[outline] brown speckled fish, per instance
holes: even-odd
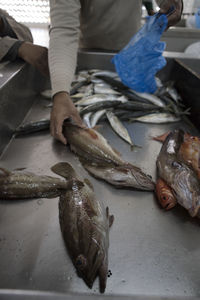
[[[91,289],[96,276],[99,276],[100,284],[100,292],[105,292],[108,269],[108,257],[109,235],[109,228],[113,221],[113,216],[109,216],[108,207],[105,209],[101,201],[96,199],[94,193],[91,183],[86,178],[83,182],[82,180],[83,186],[81,187],[76,184],[81,181],[80,180],[74,170],[69,164],[63,168],[63,164],[58,164],[51,169],[56,173],[60,174],[60,168],[65,173],[69,180],[74,182],[72,189],[61,195],[59,202],[59,215],[60,225],[64,240],[71,258],[79,276],[82,278]]]
[[[19,199],[42,198],[48,198],[55,197],[60,195],[62,191],[72,188],[72,182],[64,180],[55,177],[42,175],[37,175],[33,173],[20,171],[9,171],[3,168],[0,168],[0,199]],[[60,173],[58,174],[62,176],[64,174]],[[79,184],[81,183],[76,183]]]

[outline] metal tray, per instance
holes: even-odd
[[[137,299],[172,299],[194,297],[200,297],[200,235],[199,220],[192,219],[184,209],[179,206],[168,212],[163,211],[159,206],[153,193],[122,189],[117,189],[92,177],[83,169],[75,155],[70,152],[69,148],[52,139],[49,132],[42,132],[21,138],[13,139],[1,157],[0,162],[1,166],[10,169],[24,167],[31,171],[42,174],[51,174],[50,167],[59,161],[69,161],[81,175],[90,179],[93,184],[97,196],[109,206],[111,212],[116,218],[110,231],[109,268],[113,274],[108,279],[105,295],[99,296],[99,283],[96,279],[92,290],[88,289],[82,279],[78,277],[65,248],[60,231],[58,216],[58,199],[42,199],[18,201],[0,201],[0,299],[38,299],[42,298],[57,299],[64,297],[47,294],[38,291],[43,291],[64,293],[67,299],[87,298],[102,299],[107,295],[111,299],[121,298]],[[166,131],[177,128],[182,128],[198,136],[198,129],[185,123],[181,122],[175,124],[155,125],[145,125],[141,123],[125,124],[136,144],[141,145],[142,149],[131,151],[129,146],[114,133],[105,122],[100,130],[113,146],[123,154],[123,158],[140,167],[155,179],[155,164],[161,145],[151,140],[151,136],[161,134]],[[200,83],[199,77],[185,69],[183,65],[173,59],[169,59],[167,67],[160,72],[160,77],[166,80],[175,78],[179,89],[184,78],[185,85],[184,100],[188,99],[190,105],[195,105],[195,112],[199,104],[198,99],[191,94],[190,83],[197,90]],[[96,54],[81,53],[79,57],[78,69],[91,68],[112,69],[109,54]],[[26,122],[49,117],[50,110],[44,106],[49,102],[38,95],[26,118]],[[33,293],[27,293],[21,290],[33,290]],[[12,114],[18,114],[16,109]]]

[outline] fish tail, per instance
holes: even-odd
[[[6,169],[0,167],[0,177],[8,176],[12,173]]]
[[[63,177],[68,180],[73,180],[71,179],[77,178],[76,172],[75,171],[71,165],[69,163],[65,162],[60,162],[51,167],[51,169],[54,173]]]
[[[100,293],[104,293],[105,291],[107,279],[108,273],[108,267],[107,262],[104,262],[101,266],[99,270],[99,277],[100,289]]]

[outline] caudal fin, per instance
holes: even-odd
[[[51,167],[51,169],[54,173],[63,177],[67,179],[68,180],[76,179],[77,177],[77,175],[75,171],[71,165],[69,163],[65,162],[60,162]]]

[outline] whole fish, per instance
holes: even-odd
[[[50,127],[50,120],[48,119],[42,119],[42,120],[21,125],[16,129],[15,134],[16,138],[18,136],[25,135],[27,134],[36,132],[49,129]]]
[[[85,169],[92,175],[97,178],[100,179],[104,180],[118,188],[125,187],[132,188],[140,190],[149,191],[153,191],[154,189],[154,184],[151,177],[143,173],[141,169],[131,164],[127,164],[125,163],[124,165],[116,166],[113,164],[108,164],[104,163],[100,164],[93,163],[81,158],[80,160]]]
[[[119,119],[113,112],[109,111],[107,111],[106,114],[108,120],[111,126],[116,133],[124,140],[132,146],[134,145],[129,134],[127,129],[124,126]]]
[[[29,172],[13,171],[9,171],[3,168],[0,168],[0,199],[17,199],[44,198],[48,198],[55,197],[59,196],[62,192],[72,188],[72,182],[64,180],[55,177],[42,175],[37,175]],[[66,176],[61,172],[58,174],[64,177]],[[63,169],[66,164],[62,163]],[[76,185],[81,185],[78,181]]]
[[[157,106],[152,104],[136,101],[130,101],[123,103],[119,104],[118,108],[120,109],[136,111],[139,110],[147,111],[156,110],[159,108]]]
[[[180,117],[176,117],[175,115],[168,113],[151,113],[153,114],[148,114],[144,116],[133,118],[130,119],[130,122],[138,121],[139,122],[147,123],[158,124],[162,124],[169,123],[178,122],[180,121]]]
[[[117,100],[113,100],[111,101],[102,101],[98,103],[89,105],[90,106],[87,106],[80,110],[80,114],[81,116],[86,113],[91,112],[92,112],[104,109],[118,106],[118,105],[122,102]]]
[[[62,235],[71,258],[79,276],[83,278],[88,287],[92,288],[95,278],[99,275],[100,285],[100,292],[104,293],[106,286],[108,267],[109,228],[113,224],[114,217],[109,215],[109,211],[108,207],[105,209],[102,202],[95,198],[94,191],[92,184],[86,178],[83,182],[83,186],[81,187],[76,184],[82,180],[77,176],[77,175],[71,165],[65,166],[63,172],[65,172],[68,180],[74,182],[71,190],[64,193],[60,196],[59,205],[59,218]],[[58,164],[52,168],[54,172],[60,173],[60,166],[63,170],[63,165]]]
[[[106,139],[99,133],[95,130],[91,129],[86,129],[70,124],[64,124],[63,133],[70,145],[71,150],[76,153],[77,153],[84,167],[92,174],[96,177],[100,178],[107,181],[107,182],[112,183],[116,186],[127,186],[143,190],[154,190],[154,184],[150,176],[143,173],[139,168],[132,165],[123,160],[117,151],[112,148],[108,143]],[[126,181],[133,182],[128,185],[122,184],[113,178],[115,177],[115,173],[121,173],[121,177],[126,177]],[[101,167],[106,165],[107,170],[106,168],[101,169]],[[117,169],[122,166],[123,171],[121,172],[121,169]],[[106,178],[105,173],[106,171],[108,175]],[[130,181],[130,177],[132,177],[132,181]]]
[[[141,93],[134,91],[135,94],[142,98],[143,98],[148,101],[154,105],[158,106],[159,107],[164,108],[166,106],[164,102],[159,98],[155,95],[147,93]]]
[[[85,97],[80,100],[76,102],[76,105],[81,106],[86,106],[94,104],[105,101],[108,101],[117,100],[117,96],[115,95],[96,94],[95,94],[93,95],[92,95]]]
[[[184,132],[181,130],[177,130],[169,134],[164,143],[158,156],[157,161],[158,178],[161,178],[171,189],[178,203],[186,209],[192,217],[200,216],[199,212],[200,206],[200,186],[198,178],[194,170],[182,160],[178,158],[177,154],[184,139]]]

